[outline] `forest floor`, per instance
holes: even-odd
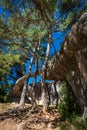
[[[43,114],[42,109],[41,105],[40,107],[39,105],[35,110],[31,111],[31,106],[27,104],[26,105],[24,109],[18,107],[18,104],[12,103],[10,104],[0,104],[0,130],[56,130],[57,126],[60,121],[60,113],[55,109],[51,107],[49,109],[49,113],[51,114],[47,115]]]
[[[43,107],[39,106],[33,111],[31,111],[31,106],[27,104],[26,104],[24,109],[19,108],[17,103],[6,103],[4,104],[0,104],[0,130],[87,130],[87,123],[86,123],[79,121],[78,121],[71,123],[67,121],[63,121],[60,115],[60,114],[57,109],[55,109],[52,107],[49,108],[49,113],[51,114],[47,115],[43,114],[42,109],[42,108]]]

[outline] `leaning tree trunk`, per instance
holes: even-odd
[[[25,81],[23,87],[23,89],[21,95],[20,102],[20,106],[24,108],[25,104],[25,100],[27,88],[27,81]]]
[[[48,36],[49,34],[48,39],[48,41],[46,55],[44,64],[42,68],[42,77],[41,81],[42,93],[42,99],[43,107],[43,111],[45,114],[49,114],[47,113],[48,109],[48,101],[47,94],[46,89],[47,91],[45,84],[45,74],[47,69],[47,65],[50,52],[50,48],[51,38],[51,32],[50,30]]]
[[[25,82],[23,86],[23,89],[21,95],[20,102],[20,106],[23,106],[24,108],[25,103],[25,99],[26,93],[28,86],[28,80],[31,70],[34,58],[33,55],[30,61],[29,70],[28,68],[27,79],[23,82]]]
[[[54,87],[56,99],[56,104],[55,108],[59,107],[58,106],[59,96],[57,89],[57,86],[56,85],[57,81],[54,81]]]
[[[38,69],[38,59],[36,53],[35,56],[36,60],[35,67],[34,78],[33,76],[34,79],[32,87],[31,99],[32,109],[36,109],[35,108],[37,104],[36,103],[35,97],[35,93],[36,81],[36,73]]]
[[[24,106],[25,102],[25,99],[26,93],[28,90],[28,79],[30,78],[30,74],[32,66],[34,59],[35,58],[37,58],[36,54],[35,54],[37,50],[37,46],[38,47],[36,42],[36,46],[34,50],[35,51],[30,51],[30,52],[32,55],[30,62],[29,69],[28,67],[28,72],[26,77],[27,77],[25,81],[24,80],[25,83],[23,87],[23,88],[20,101],[20,105],[23,106]],[[32,101],[31,100],[33,106],[35,104],[36,104],[35,100],[35,96],[34,96],[35,94],[34,89],[36,80],[36,76],[37,66],[38,68],[37,64],[38,66],[37,61],[36,63],[36,67],[35,65],[36,69],[35,71],[34,82],[32,88],[32,99],[31,97]],[[33,104],[33,103],[34,103],[34,104]]]

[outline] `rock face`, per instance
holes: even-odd
[[[48,66],[48,69],[46,77],[48,79],[60,80],[64,79],[67,80],[71,87],[72,87],[73,91],[79,102],[82,110],[86,110],[83,108],[87,108],[87,12],[82,15],[77,23],[72,27],[70,32],[68,36],[65,39],[61,48],[60,52],[56,55]]]

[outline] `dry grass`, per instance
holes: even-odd
[[[0,103],[0,112],[5,110],[8,109],[9,109],[9,107],[10,103]]]
[[[8,109],[12,109],[18,106],[18,103],[12,102],[14,103],[0,103],[0,112],[3,111],[3,112]]]
[[[12,102],[14,103],[0,103],[0,112],[3,111],[3,112],[9,109],[11,109],[15,108],[19,106],[19,103]],[[25,106],[32,106],[29,104],[25,104]]]

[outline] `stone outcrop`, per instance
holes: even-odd
[[[51,80],[52,79],[60,80],[64,79],[68,81],[68,82],[72,88],[72,89],[80,104],[82,110],[86,110],[87,106],[87,12],[82,15],[77,23],[72,27],[70,32],[68,36],[65,39],[62,46],[60,51],[53,59],[50,64],[49,66],[48,64],[48,69],[47,73],[46,78]],[[87,119],[87,114],[86,117]]]
[[[78,22],[72,27],[70,32],[68,36],[65,39],[60,50],[60,53],[59,51],[55,57],[54,55],[54,57],[48,66],[48,70],[47,73],[46,78],[51,80],[54,79],[61,80],[59,79],[64,79],[66,76],[68,72],[68,71],[73,73],[74,70],[77,65],[76,64],[78,63],[77,59],[83,57],[84,53],[86,54],[87,50],[87,13],[84,13],[80,18]],[[81,57],[78,56],[81,55]]]

